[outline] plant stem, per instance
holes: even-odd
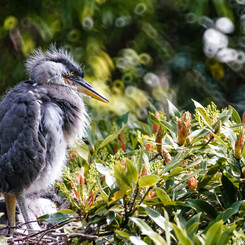
[[[128,216],[130,216],[135,212],[132,212],[132,210],[136,200],[138,194],[139,188],[138,181],[136,187],[136,188],[133,201],[132,204],[128,213]]]

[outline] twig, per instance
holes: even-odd
[[[68,236],[70,238],[81,237],[86,239],[87,240],[93,240],[98,238],[98,236],[97,235],[93,235],[81,233],[73,233]]]
[[[150,162],[154,160],[155,159],[160,155],[162,156],[162,153],[160,152],[158,153],[149,160]]]
[[[138,193],[139,189],[139,185],[137,181],[137,183],[136,188],[134,196],[133,201],[127,216],[133,215],[132,214],[132,210],[136,200]]]
[[[123,202],[125,215],[126,217],[128,212],[127,211],[127,206],[125,196],[124,194],[123,198]]]
[[[213,136],[199,149],[202,149],[206,147],[214,138],[214,136]]]

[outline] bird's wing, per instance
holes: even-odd
[[[45,163],[45,157],[46,147],[44,138],[41,134],[39,128],[40,116],[40,106],[33,93],[28,90],[28,84],[21,83],[8,93],[1,103],[0,106],[0,192],[10,192],[17,193],[28,187],[38,176]]]

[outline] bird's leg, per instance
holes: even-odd
[[[37,224],[35,225],[32,223],[30,223],[31,219],[27,209],[25,201],[24,196],[22,193],[18,193],[20,194],[17,194],[17,199],[20,210],[26,223],[26,226],[28,230],[32,230],[29,232],[32,232],[37,229],[39,230],[40,228]]]
[[[10,194],[8,193],[4,195],[5,201],[7,212],[7,213],[9,224],[10,227],[9,232],[11,235],[14,231],[15,221],[16,202],[16,195],[14,194]]]

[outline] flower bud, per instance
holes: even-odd
[[[76,179],[78,184],[79,184],[83,187],[81,188],[84,189],[84,167],[82,167],[80,172],[78,174]]]
[[[158,131],[160,127],[160,126],[153,122],[153,132],[155,135]],[[159,120],[160,120],[160,116],[158,111],[155,112],[155,117]]]
[[[196,190],[197,186],[197,179],[196,181],[195,177],[192,177],[188,179],[188,182],[189,190],[193,189],[191,190]]]
[[[171,156],[167,150],[163,148],[162,150],[162,154],[165,162],[167,164],[172,160]]]
[[[235,143],[235,158],[238,160],[242,158],[242,150],[244,143],[244,135],[242,134],[240,134],[237,139]]]
[[[242,123],[245,123],[245,110],[242,116]]]
[[[153,191],[148,192],[147,196],[145,197],[148,199],[153,198],[155,196],[156,192],[152,190]]]
[[[91,205],[93,200],[94,200],[94,193],[92,191],[90,194],[90,197],[87,203],[87,205]]]
[[[160,152],[162,151],[162,146],[163,132],[161,128],[160,127],[157,133],[155,143],[156,141],[157,151]]]
[[[151,152],[152,145],[149,143],[146,144],[144,144],[145,148],[145,149],[147,152]]]
[[[71,152],[69,155],[70,161],[73,161],[79,156],[77,152],[75,151]]]
[[[185,144],[186,140],[186,138],[189,134],[190,132],[189,128],[190,129],[191,116],[190,111],[189,113],[188,111],[184,113],[180,120],[178,120],[178,143],[180,146]]]

